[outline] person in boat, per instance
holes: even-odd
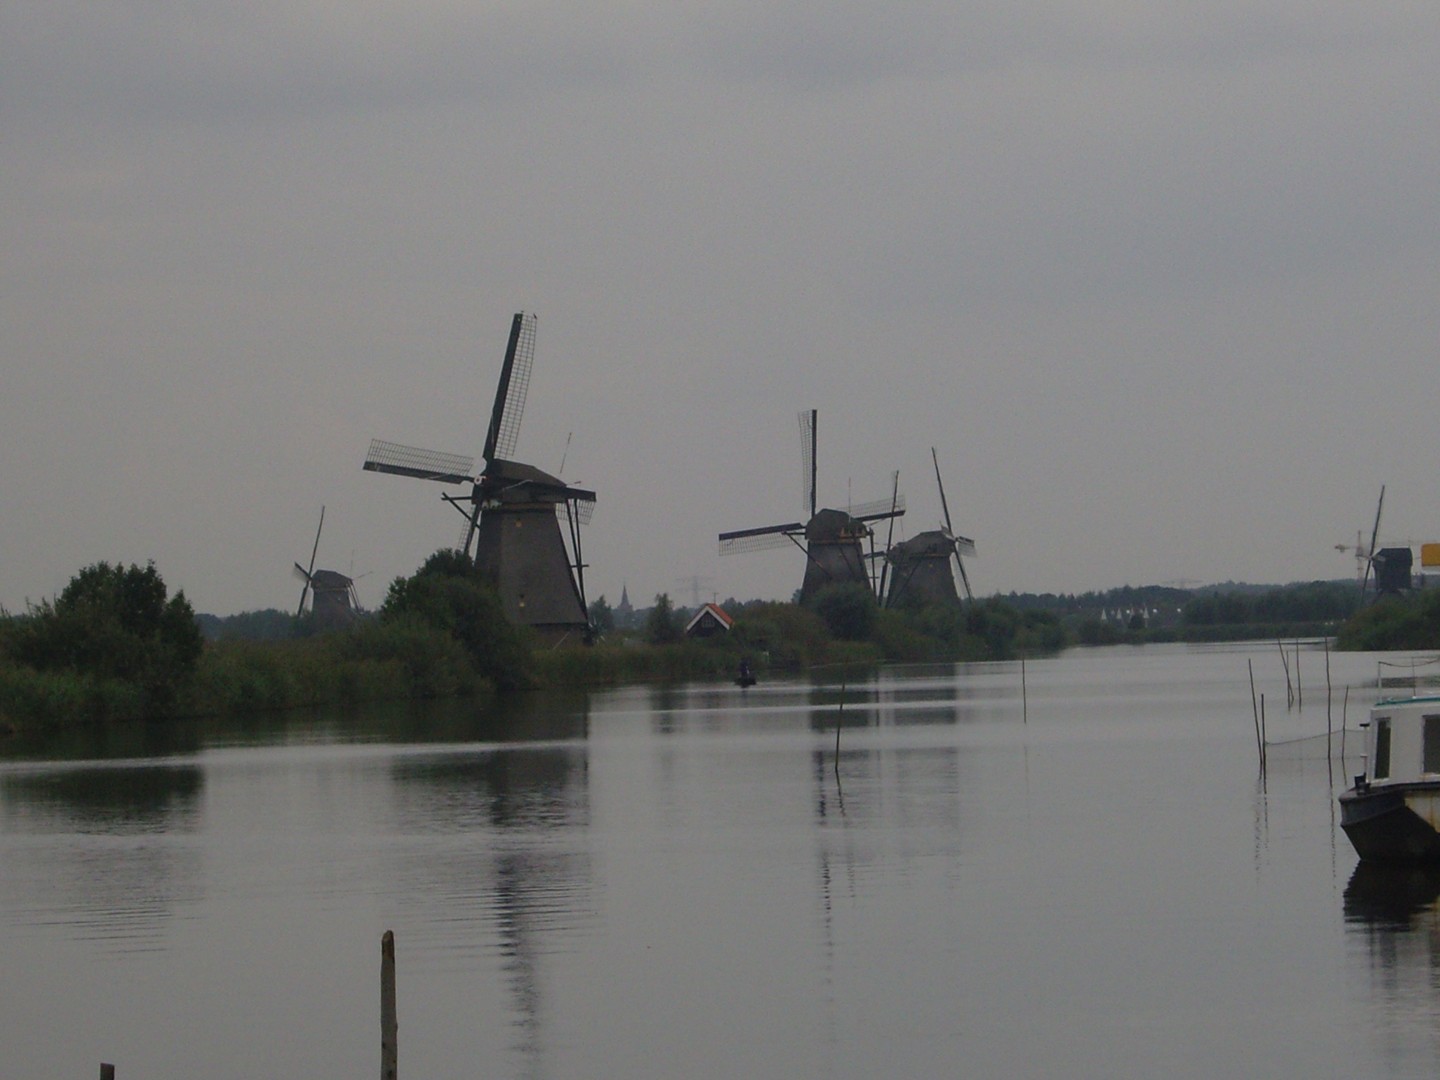
[[[743,657],[739,665],[738,679],[742,682],[748,682],[753,681],[753,677],[748,659]]]

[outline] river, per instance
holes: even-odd
[[[1270,645],[1080,649],[1049,659],[766,680],[749,690],[710,684],[520,697],[485,715],[466,703],[254,718],[222,724],[144,725],[0,751],[0,1078],[73,1080],[114,1062],[118,1080],[283,1077],[350,1080],[379,1072],[380,936],[397,939],[400,1078],[1065,1077],[1432,1077],[1440,1041],[1440,877],[1359,874],[1333,799],[1359,765],[1357,728],[1376,692],[1377,657],[1304,648],[1286,659],[1302,696],[1291,703],[1280,648]],[[1259,775],[1250,671],[1267,713],[1268,771]]]

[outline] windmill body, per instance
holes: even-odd
[[[894,518],[904,514],[904,506],[897,487],[891,499],[842,510],[830,508],[816,509],[816,434],[818,415],[816,409],[799,413],[802,442],[802,459],[806,502],[811,516],[806,520],[723,533],[719,534],[719,554],[724,555],[793,545],[802,549],[806,556],[806,567],[799,599],[803,604],[825,587],[840,584],[860,584],[868,589],[873,587],[864,543],[874,537],[868,522]]]
[[[294,574],[304,583],[296,615],[298,619],[304,612],[307,598],[309,599],[312,619],[317,627],[324,629],[334,629],[350,624],[359,613],[359,604],[355,593],[354,580],[349,576],[333,570],[316,570],[314,566],[323,525],[325,510],[323,505],[308,568],[293,563]]]
[[[886,607],[922,607],[940,604],[957,605],[959,600],[951,564],[955,543],[945,531],[936,529],[924,532],[892,546],[886,555],[890,568]]]
[[[337,627],[349,624],[357,614],[356,606],[353,602],[354,581],[348,576],[336,570],[315,570],[310,578],[311,600],[311,613],[316,623],[325,627]]]
[[[558,640],[575,633],[584,634],[588,628],[587,607],[560,528],[560,517],[574,500],[593,503],[595,493],[569,487],[562,480],[522,463],[496,460],[475,486],[480,505],[474,533],[476,571],[496,588],[508,619],[518,624],[530,626],[546,640]]]
[[[807,523],[804,531],[807,555],[806,568],[801,591],[801,601],[805,601],[827,586],[838,584],[859,584],[868,588],[870,584],[869,568],[862,543],[873,535],[864,522],[844,511],[833,509],[820,509]]]
[[[941,604],[958,604],[960,600],[956,586],[956,571],[963,586],[966,600],[974,599],[962,557],[973,557],[977,554],[974,541],[953,531],[936,452],[932,446],[936,481],[945,523],[943,528],[923,532],[910,539],[894,545],[886,553],[889,586],[885,601],[887,607],[920,607]]]
[[[584,590],[579,528],[592,512],[596,493],[573,486],[531,465],[512,460],[532,364],[535,332],[535,316],[517,313],[513,322],[483,451],[484,469],[475,477],[473,459],[373,440],[363,468],[455,485],[470,484],[469,496],[442,496],[468,519],[462,549],[474,562],[479,574],[498,591],[506,617],[513,623],[530,627],[547,641],[588,638],[589,622]],[[569,533],[569,547],[561,524],[562,518]]]

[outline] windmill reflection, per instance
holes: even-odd
[[[440,833],[439,842],[408,858],[400,871],[406,880],[405,903],[444,907],[438,919],[432,911],[414,921],[421,926],[444,926],[447,958],[468,965],[480,965],[489,951],[498,948],[518,1036],[511,1048],[525,1062],[527,1074],[539,1075],[547,1003],[542,970],[545,953],[556,949],[575,925],[577,912],[593,914],[593,873],[589,854],[569,847],[589,825],[589,787],[586,746],[579,740],[558,744],[514,745],[417,760],[397,760],[392,766],[399,831]],[[584,713],[574,716],[574,730],[585,731]]]

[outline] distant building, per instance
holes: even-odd
[[[734,619],[716,603],[705,603],[697,612],[684,629],[685,636],[695,638],[707,638],[728,633],[733,625]]]
[[[635,611],[628,597],[627,585],[622,582],[622,595],[614,610],[616,628],[632,628],[635,623]]]

